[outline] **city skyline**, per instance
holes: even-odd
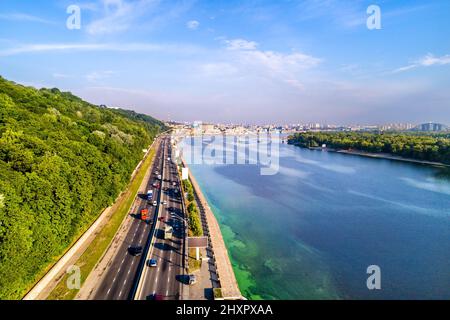
[[[191,121],[202,119],[206,122],[246,122],[255,124],[296,122],[357,123],[364,124],[400,122],[420,123],[431,121],[449,124],[448,102],[450,95],[446,87],[450,79],[450,44],[444,41],[450,25],[445,13],[450,9],[450,4],[435,0],[425,4],[420,1],[378,1],[381,11],[381,30],[369,30],[366,25],[368,7],[374,3],[370,1],[354,1],[343,4],[338,1],[236,1],[218,2],[194,1],[106,0],[77,2],[67,1],[51,1],[44,3],[2,1],[0,9],[0,59],[2,63],[2,76],[22,84],[40,87],[56,87],[72,92],[93,103],[132,109],[165,120]],[[66,25],[69,5],[78,5],[81,11],[81,29],[69,30]],[[14,37],[9,33],[14,28]]]

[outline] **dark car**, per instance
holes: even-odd
[[[166,297],[160,294],[152,294],[146,297],[147,300],[164,300],[165,298]]]
[[[142,246],[139,246],[135,247],[129,247],[129,253],[133,255],[134,256],[138,256],[142,255],[143,251],[143,247]]]

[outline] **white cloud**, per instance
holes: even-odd
[[[55,24],[55,22],[46,19],[31,15],[22,13],[11,13],[9,14],[0,14],[0,20],[4,20],[20,22],[29,22],[45,24],[50,25]]]
[[[245,39],[235,39],[231,40],[225,40],[225,42],[227,45],[227,49],[232,50],[254,50],[256,49],[258,45],[256,42],[244,40]]]
[[[35,16],[22,13],[10,13],[8,14],[0,14],[0,20],[5,20],[23,22],[33,22],[45,24],[53,24],[54,22]]]
[[[243,56],[247,61],[248,63],[259,64],[274,72],[287,72],[290,70],[295,72],[301,69],[308,69],[317,66],[322,60],[312,56],[300,53],[295,53],[287,54],[271,51],[264,51],[252,50],[243,52]]]
[[[202,74],[206,76],[228,76],[236,74],[239,71],[236,67],[229,63],[208,63],[203,65],[202,66]]]
[[[450,55],[446,55],[441,57],[435,57],[435,56],[431,54],[427,54],[427,55],[418,61],[418,63],[422,66],[427,66],[425,67],[436,65],[443,65],[450,64]]]
[[[446,55],[439,57],[435,57],[432,53],[431,55],[430,53],[418,60],[412,64],[393,70],[392,73],[398,73],[403,72],[414,69],[420,67],[427,67],[439,65],[445,65],[450,64],[450,55]]]
[[[146,11],[159,1],[153,0],[139,0],[135,1],[117,0],[101,0],[103,8],[102,11],[102,17],[90,23],[86,28],[87,32],[92,35],[96,35],[109,34],[128,30],[137,18],[141,17]]]
[[[187,24],[186,24],[189,29],[194,30],[199,29],[197,28],[201,25],[200,24],[199,22],[195,20],[190,20],[192,21],[188,21]]]
[[[53,73],[52,76],[53,78],[60,79],[70,78],[71,76],[66,74],[58,73]]]
[[[113,71],[95,71],[90,73],[85,76],[88,82],[97,82],[106,79],[115,74],[117,73]]]
[[[240,70],[240,76],[247,77],[268,78],[273,79],[297,89],[303,90],[304,86],[299,78],[304,70],[310,69],[320,64],[322,60],[313,56],[297,52],[285,53],[273,51],[266,51],[258,49],[259,44],[254,41],[250,41],[243,39],[237,39],[227,40],[223,38],[216,38],[225,44],[226,52],[224,52],[226,62],[211,64],[207,66],[210,69],[214,68],[215,71],[221,71],[228,75],[233,74],[237,74]]]
[[[55,52],[95,51],[106,51],[129,52],[160,52],[191,53],[198,52],[201,48],[189,45],[167,44],[143,43],[125,43],[121,44],[111,43],[57,43],[53,44],[31,44],[18,47],[0,50],[0,56],[11,56],[21,54],[32,53]]]

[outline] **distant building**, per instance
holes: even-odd
[[[427,123],[419,125],[412,129],[413,131],[430,132],[440,132],[449,130],[449,127],[443,124],[435,123],[433,123],[429,122],[431,123]]]

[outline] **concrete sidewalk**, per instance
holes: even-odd
[[[216,273],[222,289],[222,293],[225,299],[243,299],[238,286],[235,276],[221,232],[219,225],[202,192],[194,176],[190,173],[190,179],[195,192],[198,198],[199,205],[203,208],[199,208],[204,211],[209,231],[209,240],[213,251],[212,253],[216,263]],[[186,163],[182,159],[183,166],[187,167]]]

